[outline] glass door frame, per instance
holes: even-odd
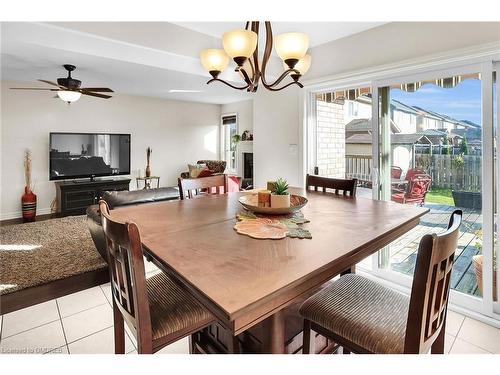
[[[458,62],[438,63],[421,66],[417,65],[409,69],[403,69],[398,72],[382,71],[364,76],[360,74],[330,82],[325,82],[306,86],[303,96],[305,104],[303,138],[305,147],[303,169],[305,173],[311,173],[315,160],[315,145],[313,150],[310,145],[316,141],[314,128],[316,120],[316,112],[315,97],[318,93],[336,91],[349,88],[371,87],[372,99],[372,187],[373,199],[379,199],[379,179],[378,175],[380,146],[379,141],[379,89],[385,87],[400,83],[418,81],[471,73],[481,73],[482,123],[483,157],[482,165],[483,183],[482,197],[483,217],[483,269],[488,269],[492,272],[483,272],[483,296],[493,296],[493,232],[494,226],[493,197],[494,185],[493,172],[496,167],[496,175],[500,177],[500,162],[494,165],[493,154],[494,137],[493,132],[493,62],[491,57],[462,59]],[[500,302],[493,302],[493,298],[480,298],[451,290],[450,295],[450,302],[456,309],[463,313],[485,319],[496,325],[500,324]],[[367,275],[384,280],[398,289],[409,292],[411,288],[411,277],[379,268],[379,253],[372,255],[372,270]],[[500,119],[500,86],[497,81],[496,91],[497,109],[497,119]],[[497,286],[500,281],[500,267],[497,263]],[[497,190],[500,192],[500,178],[496,178]],[[496,141],[497,150],[500,150],[500,136]],[[494,67],[498,73],[500,67],[500,63],[496,62]],[[500,207],[500,193],[496,197],[498,207]],[[497,244],[497,255],[500,248],[500,244]],[[404,70],[408,73],[400,73]]]
[[[304,163],[305,167],[305,173],[309,174],[313,174],[314,168],[317,164],[317,134],[316,130],[317,110],[316,95],[326,93],[340,91],[370,87],[372,87],[371,81],[365,81],[353,81],[349,84],[340,84],[327,86],[311,90],[311,89],[305,91],[305,105],[306,109],[305,114],[305,124],[304,139],[305,159]],[[372,107],[373,105],[373,95],[372,97]],[[372,120],[372,129],[373,127],[373,118]]]
[[[495,99],[496,103],[492,103],[492,109],[494,108],[494,104],[496,104],[496,132],[495,136],[496,156],[495,170],[494,172],[496,187],[496,198],[497,216],[500,215],[499,208],[500,210],[500,132],[500,84],[499,80],[500,76],[500,60],[492,63],[492,70],[496,73]],[[497,284],[496,302],[493,300],[493,313],[500,316],[500,263],[499,259],[500,251],[500,244],[497,240],[493,245],[495,249],[497,258],[496,267],[493,272],[496,271],[496,286]],[[497,217],[497,236],[500,236],[499,230],[500,226],[500,221]],[[490,284],[491,288],[493,284]]]
[[[374,102],[372,118],[378,119],[373,129],[373,153],[374,169],[380,170],[379,160],[380,150],[380,123],[378,103],[380,99],[379,94],[382,88],[403,83],[416,82],[472,73],[481,73],[482,133],[483,156],[482,161],[482,176],[483,182],[482,186],[483,242],[483,270],[492,270],[493,264],[492,260],[493,238],[493,221],[494,217],[493,206],[493,142],[492,77],[493,71],[491,62],[487,62],[456,67],[441,69],[432,69],[414,74],[397,76],[379,80],[373,82]],[[450,290],[450,302],[466,309],[480,313],[487,316],[493,317],[493,298],[481,298]],[[372,256],[372,273],[376,276],[411,289],[411,277],[403,275],[389,269],[379,267],[380,251],[378,256]],[[483,272],[483,296],[492,296],[492,272]],[[379,186],[378,181],[373,181],[374,186]],[[379,189],[373,189],[375,194]],[[373,198],[378,199],[379,195]]]

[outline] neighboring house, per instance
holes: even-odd
[[[353,135],[358,134],[372,134],[372,125],[371,118],[357,118],[359,119],[354,119],[345,125],[345,135],[346,139]],[[401,129],[391,120],[391,133],[401,133]]]
[[[324,97],[322,93],[318,98],[318,106],[316,164],[322,174],[332,177],[343,177],[353,173],[357,175],[359,167],[364,170],[361,174],[366,175],[371,168],[372,146],[372,101],[371,94],[363,94],[352,100],[340,98],[339,100]],[[462,139],[467,138],[470,151],[477,154],[481,152],[481,127],[473,122],[457,120],[445,115],[414,106],[410,106],[396,100],[391,100],[390,107],[390,126],[392,149],[392,158],[391,163],[405,170],[411,167],[415,154],[430,153],[441,154],[444,147],[450,147],[452,154],[458,152]]]
[[[433,143],[424,134],[409,134],[397,133],[391,135],[392,164],[398,166],[404,170],[412,167],[411,163],[412,163],[415,147],[420,146],[428,148]],[[371,157],[372,153],[372,141],[371,134],[355,134],[346,139],[346,155],[366,156]]]
[[[448,116],[439,114],[435,112],[415,106],[409,106],[397,100],[391,100],[390,110],[391,118],[391,133],[396,134],[409,134],[425,136],[432,146],[442,146],[445,138],[448,138],[450,145],[458,147],[464,137],[467,137],[469,144],[475,145],[475,141],[481,138],[480,126],[469,121],[463,121],[454,119]],[[345,138],[351,140],[346,145],[346,155],[357,155],[355,143],[352,143],[358,138],[350,138],[354,135],[361,134],[367,135],[372,133],[371,124],[371,94],[366,94],[359,97],[355,100],[345,100],[344,107],[345,112],[344,117],[346,123],[345,128]],[[412,137],[416,139],[419,137]]]

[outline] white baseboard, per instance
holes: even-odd
[[[22,211],[14,211],[16,212],[2,213],[1,212],[0,219],[1,220],[8,220],[13,219],[22,218]],[[37,215],[43,215],[50,214],[51,210],[49,206],[48,208],[37,208]]]

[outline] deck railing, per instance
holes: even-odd
[[[371,182],[372,158],[371,156],[355,155],[345,155],[345,170],[346,178],[354,178],[358,179],[362,183],[367,183]]]

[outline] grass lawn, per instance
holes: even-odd
[[[454,201],[452,195],[451,189],[435,188],[434,188],[426,194],[425,201],[427,203],[434,203],[446,205],[454,206]]]

